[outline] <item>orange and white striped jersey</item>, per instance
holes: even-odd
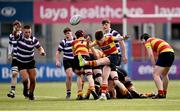
[[[158,54],[162,53],[163,52],[174,52],[174,51],[170,45],[165,41],[161,39],[153,37],[154,38],[149,38],[145,43],[145,47],[148,48],[152,48],[152,50]]]
[[[105,42],[101,43],[96,40],[94,42],[101,48],[103,52],[106,56],[112,54],[117,54],[118,52],[118,50],[114,41],[115,41],[115,37],[111,36],[105,36],[104,41]]]
[[[87,47],[87,40],[83,37],[81,37],[77,39],[72,42],[72,49],[74,56],[81,54],[79,55],[85,55],[89,56],[89,53]]]

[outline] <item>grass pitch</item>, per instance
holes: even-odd
[[[66,100],[65,98],[66,94],[65,87],[65,83],[61,82],[45,83],[37,83],[35,92],[36,100],[32,101],[25,99],[22,95],[22,85],[20,82],[17,86],[16,91],[16,97],[12,99],[7,97],[7,94],[9,90],[9,84],[0,84],[0,110],[49,110],[62,110],[71,111],[69,110],[77,111],[81,110],[82,111],[87,110],[92,111],[98,111],[96,110],[103,111],[101,110],[108,111],[115,111],[113,110],[120,111],[120,110],[127,111],[180,111],[180,81],[170,81],[168,92],[167,99],[130,99],[132,100],[126,99],[116,99],[104,101],[96,101],[91,98],[90,100],[83,100],[79,101],[75,100],[76,96],[76,84],[74,81],[72,88],[72,95],[71,100]],[[139,92],[145,93],[146,92],[151,92],[156,91],[155,84],[151,81],[134,81],[134,84]],[[87,87],[87,83],[86,81],[85,87]],[[85,90],[84,93],[85,95]]]

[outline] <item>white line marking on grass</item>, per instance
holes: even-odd
[[[56,99],[61,97],[49,96],[36,96],[34,97],[41,98],[52,99]]]

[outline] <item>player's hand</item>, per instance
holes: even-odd
[[[10,53],[8,56],[8,61],[11,61],[12,59],[12,55]]]
[[[40,54],[41,56],[45,56],[47,54],[45,52],[41,52]]]
[[[56,61],[56,67],[60,67],[61,65],[60,61]]]
[[[15,25],[13,28],[13,32],[17,31],[17,29]]]
[[[122,58],[123,62],[126,64],[128,62],[128,58],[125,56],[123,57]]]
[[[123,35],[123,40],[126,40],[130,38],[128,37],[130,36],[126,35],[124,37]]]

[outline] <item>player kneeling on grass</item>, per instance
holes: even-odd
[[[141,41],[144,43],[146,48],[152,64],[153,70],[153,78],[155,83],[158,90],[158,94],[154,97],[154,99],[161,98],[166,98],[167,91],[169,79],[168,74],[169,70],[173,63],[174,59],[174,51],[170,45],[165,41],[161,39],[153,37],[151,37],[148,33],[147,35],[146,33],[141,36]],[[156,62],[155,60],[154,53],[156,53],[158,54],[158,58]],[[161,78],[162,76],[162,80]]]
[[[78,55],[82,55],[85,60],[90,60],[89,51],[88,53],[87,45],[87,41],[84,37],[84,32],[82,30],[78,30],[75,34],[77,38],[77,39],[72,42],[72,48],[74,57],[75,67],[75,71],[77,75],[77,79],[78,93],[77,100],[81,100],[83,99],[82,86],[82,77],[81,77],[84,72],[87,77],[89,84],[90,89],[91,91],[92,96],[93,94],[94,99],[98,99],[98,95],[96,94],[94,86],[94,81],[92,75],[92,70],[91,66],[80,66],[79,64]]]
[[[98,45],[106,56],[106,57],[101,58],[97,60],[90,61],[83,59],[81,55],[78,56],[78,58],[80,62],[80,66],[85,66],[87,65],[95,67],[100,65],[104,65],[103,68],[102,80],[101,91],[101,95],[99,99],[101,100],[105,100],[107,99],[106,96],[108,84],[108,78],[110,73],[111,73],[114,81],[117,86],[122,90],[123,94],[129,96],[130,98],[130,94],[129,92],[125,87],[118,79],[116,69],[114,67],[116,66],[118,57],[118,50],[116,46],[115,41],[120,41],[128,38],[127,36],[123,37],[122,36],[118,37],[108,36],[104,36],[102,31],[98,31],[95,33],[95,37],[96,39],[93,43],[89,44],[89,47],[94,47],[92,46]]]

